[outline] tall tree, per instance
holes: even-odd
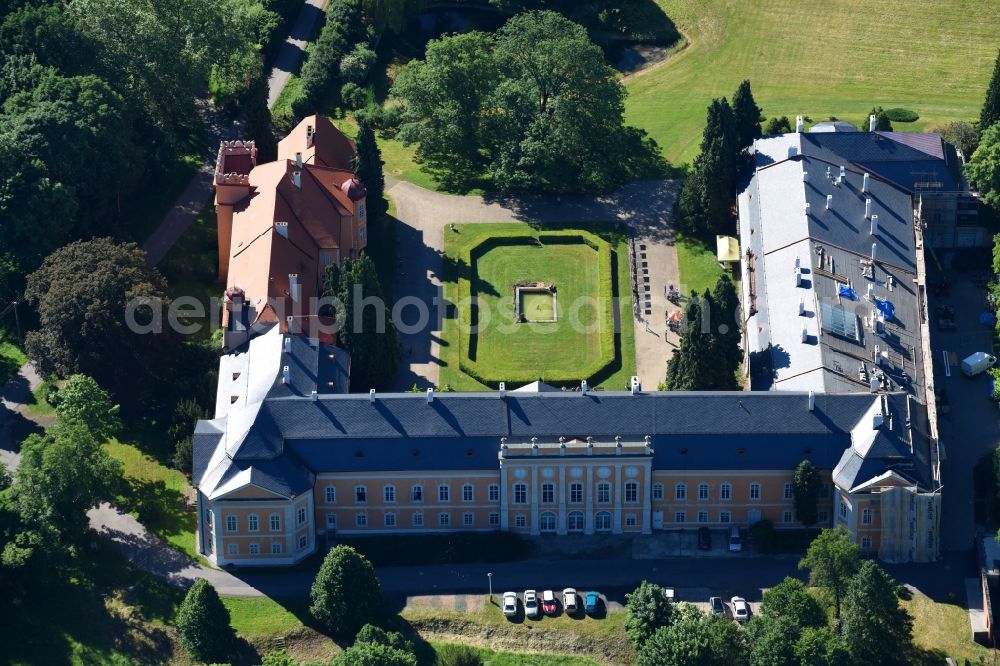
[[[796,519],[805,526],[811,526],[816,524],[818,520],[818,500],[823,483],[818,470],[810,460],[803,460],[795,469],[793,477],[793,489]]]
[[[268,80],[258,60],[253,77],[246,94],[243,106],[246,122],[246,133],[254,141],[258,151],[258,163],[273,161],[277,156],[277,143],[272,122],[272,117],[268,104]]]
[[[44,67],[52,67],[64,75],[72,75],[97,72],[97,45],[78,29],[62,4],[28,4],[7,15],[0,25],[0,52],[9,57],[28,56]]]
[[[677,391],[712,390],[730,390],[734,388],[736,367],[728,364],[728,360],[722,354],[712,329],[715,325],[711,316],[714,307],[710,292],[706,291],[704,296],[700,297],[693,292],[685,308],[680,341],[667,365],[666,385],[668,390]]]
[[[752,93],[749,80],[743,80],[733,97],[732,106],[736,128],[737,144],[740,151],[751,146],[754,140],[761,136],[760,124],[762,117],[762,110],[756,103]]]
[[[784,616],[776,617],[760,615],[750,619],[746,626],[746,633],[749,646],[749,666],[799,666],[795,653],[795,647],[800,635],[800,626],[792,619]]]
[[[55,410],[62,421],[75,421],[84,424],[98,442],[102,442],[116,435],[120,429],[119,406],[113,403],[107,393],[89,376],[78,374],[70,377],[58,392],[58,403]]]
[[[801,627],[820,627],[826,625],[826,614],[823,608],[819,603],[808,591],[803,583],[798,579],[787,577],[780,583],[764,592],[761,609],[762,615],[773,618],[784,617],[790,619]]]
[[[382,159],[373,128],[369,121],[363,120],[359,122],[359,129],[357,137],[356,175],[366,187],[367,193],[366,201],[368,210],[369,224],[387,211],[388,206],[385,197],[385,184],[383,168],[384,163]]]
[[[326,630],[339,637],[353,637],[363,625],[376,621],[382,610],[382,597],[379,583],[371,563],[351,547],[338,545],[328,552],[315,578],[310,593],[310,613]]]
[[[727,100],[723,98],[713,100],[708,109],[701,145],[701,152],[694,162],[691,176],[686,179],[677,198],[677,212],[681,228],[687,232],[703,238],[722,231],[729,232],[736,192],[737,162],[736,156],[739,150],[734,114]]]
[[[795,646],[795,655],[802,666],[851,666],[851,657],[842,639],[830,629],[825,627],[811,627],[803,630]]]
[[[983,132],[978,147],[965,167],[965,171],[971,187],[980,193],[983,199],[996,213],[1000,215],[1000,122],[994,124]]]
[[[737,390],[737,371],[743,359],[740,304],[734,283],[727,275],[723,274],[718,278],[711,295],[711,343],[717,358],[719,368],[715,383],[717,390]]]
[[[235,641],[235,634],[230,623],[230,615],[228,609],[224,606],[215,589],[206,579],[200,579],[189,590],[177,613],[176,624],[182,645],[196,660],[208,663],[217,662],[228,662],[231,658]]]
[[[845,594],[851,577],[858,571],[860,558],[858,546],[852,542],[850,534],[844,526],[840,525],[833,529],[825,529],[813,540],[799,564],[800,569],[809,568],[811,584],[826,589],[833,599],[836,619],[841,617],[841,602]]]
[[[850,581],[844,601],[844,615],[841,625],[841,633],[850,653],[858,663],[899,664],[908,663],[912,637],[912,619],[905,609],[900,606],[896,591],[897,583],[873,561],[865,560],[857,573]]]
[[[673,604],[662,587],[656,584],[643,580],[634,591],[626,595],[626,613],[625,628],[634,645],[638,649],[660,628],[670,624],[673,613]]]
[[[400,348],[397,332],[384,296],[373,261],[368,254],[362,254],[358,259],[346,259],[341,269],[328,272],[328,290],[342,304],[345,317],[338,330],[339,341],[352,355],[351,386],[356,390],[385,387],[395,375],[400,358]]]
[[[993,73],[987,88],[983,106],[981,110],[979,124],[979,130],[983,132],[1000,121],[1000,53],[999,51],[995,63]]]

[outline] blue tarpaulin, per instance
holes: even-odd
[[[850,287],[845,285],[839,285],[839,296],[847,298],[851,300],[857,300],[858,296],[856,292]]]
[[[876,298],[875,303],[876,307],[886,320],[892,320],[894,317],[894,306],[890,301]]]
[[[992,311],[987,310],[982,312],[979,316],[979,321],[982,325],[992,327],[996,325],[997,320],[996,316]]]

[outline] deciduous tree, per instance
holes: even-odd
[[[315,578],[310,593],[310,612],[323,628],[339,637],[353,637],[363,625],[373,622],[380,616],[382,608],[382,598],[379,583],[371,563],[351,547],[338,545],[328,552]],[[357,663],[352,661],[344,664]]]
[[[70,377],[59,391],[59,400],[55,410],[62,421],[75,421],[84,424],[98,442],[102,442],[116,435],[121,427],[118,405],[113,403],[108,395],[97,383],[94,379],[86,375],[78,374]]]
[[[346,650],[333,660],[332,666],[417,666],[417,660],[415,655],[384,645],[376,643],[357,643]]]
[[[749,666],[799,666],[796,658],[794,649],[800,634],[800,627],[795,621],[787,617],[775,617],[760,615],[750,619],[746,626],[746,633],[749,646]]]
[[[626,595],[626,613],[625,628],[634,645],[639,648],[660,628],[670,624],[673,616],[673,604],[662,587],[656,584],[643,580],[634,591]]]
[[[809,568],[810,572],[810,583],[827,590],[833,599],[836,618],[840,618],[841,603],[851,578],[858,570],[860,557],[857,545],[852,542],[850,534],[845,527],[839,525],[833,529],[824,529],[813,541],[807,550],[805,557],[800,560],[799,569]]]
[[[803,630],[795,646],[795,655],[802,666],[849,666],[851,662],[851,657],[842,639],[830,629],[825,627],[810,627]]]
[[[826,625],[827,621],[826,614],[823,608],[819,603],[808,591],[803,583],[798,579],[787,577],[781,583],[764,592],[761,609],[764,616],[775,618],[784,617],[790,619],[801,627],[821,627]]]
[[[912,619],[905,609],[899,605],[896,582],[872,560],[865,560],[849,582],[844,600],[844,614],[841,624],[841,634],[851,655],[859,662],[883,664],[909,663],[908,659],[912,638]]]
[[[235,640],[235,634],[230,624],[230,615],[228,609],[224,606],[215,589],[207,580],[200,579],[189,590],[177,613],[176,624],[182,645],[195,659],[205,662],[228,662],[231,656]]]
[[[973,154],[971,161],[966,164],[965,170],[971,187],[982,195],[983,200],[996,212],[1000,215],[1000,122],[993,125],[982,133],[979,145]]]

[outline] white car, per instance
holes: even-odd
[[[502,610],[504,615],[508,617],[517,616],[518,600],[515,592],[505,592],[502,596]]]
[[[539,604],[536,592],[535,590],[526,590],[524,593],[523,600],[526,616],[534,618],[539,616],[540,612]]]
[[[562,593],[563,597],[563,606],[566,613],[571,614],[578,612],[579,608],[577,604],[577,591],[573,588],[565,588]]]
[[[732,608],[734,619],[739,622],[744,622],[748,620],[749,616],[749,606],[745,599],[737,596],[732,598],[730,603]]]

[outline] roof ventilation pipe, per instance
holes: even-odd
[[[809,175],[808,171],[803,171],[803,182],[808,182],[809,180]]]
[[[501,398],[505,397],[506,392],[505,383],[506,382],[500,382],[499,385],[499,395]]]
[[[588,383],[585,379],[581,381],[580,387],[582,395],[587,395],[589,389],[588,384]]]
[[[312,390],[310,394],[310,399],[313,403],[318,401],[318,393],[316,390]]]
[[[869,132],[875,132],[877,128],[877,117],[874,113],[869,116]]]
[[[796,287],[801,287],[802,285],[802,274],[800,270],[801,269],[796,269],[795,274],[795,281]]]
[[[632,376],[630,382],[631,394],[635,395],[639,394],[641,390],[641,384],[638,376]]]
[[[870,219],[872,215],[873,205],[873,200],[870,198],[866,198],[865,205],[865,218]]]
[[[808,393],[808,410],[811,412],[815,410],[815,405],[816,397],[814,391],[810,390]]]
[[[434,391],[433,387],[431,387],[427,389],[426,394],[426,399],[428,403],[432,403],[434,400]]]
[[[278,234],[282,237],[288,239],[288,222],[283,221],[279,221],[275,223],[275,229]]]
[[[803,116],[799,115],[800,116],[796,116],[796,133],[804,133],[804,121]]]
[[[804,300],[800,298],[798,309],[798,312],[799,316],[804,316],[805,312],[805,307]]]
[[[869,173],[864,173],[863,178],[862,188],[862,192],[868,193],[870,186],[870,177]]]
[[[291,353],[292,349],[292,341],[291,336],[286,336],[283,341],[284,347],[284,353]]]
[[[875,236],[878,232],[878,215],[873,215],[871,218],[871,224],[870,235]]]
[[[833,197],[832,193],[831,195],[827,195],[826,200],[826,207],[827,211],[832,209]]]
[[[284,384],[290,384],[290,371],[289,366],[285,365],[282,371],[282,379]]]
[[[873,243],[872,245],[871,252],[871,259],[873,263],[876,261],[877,253],[877,243]]]
[[[806,326],[802,326],[801,337],[801,342],[804,343],[808,342],[809,336],[808,331]]]
[[[376,401],[376,393],[375,389],[370,389],[369,396],[370,403],[374,404]]]
[[[303,165],[302,153],[300,152],[296,152],[295,155],[295,162],[297,167],[301,169]]]
[[[297,189],[301,189],[301,171],[294,171],[292,174],[292,180],[294,185]]]
[[[806,202],[804,206],[805,215],[808,217],[810,215],[811,207],[810,203]]]

